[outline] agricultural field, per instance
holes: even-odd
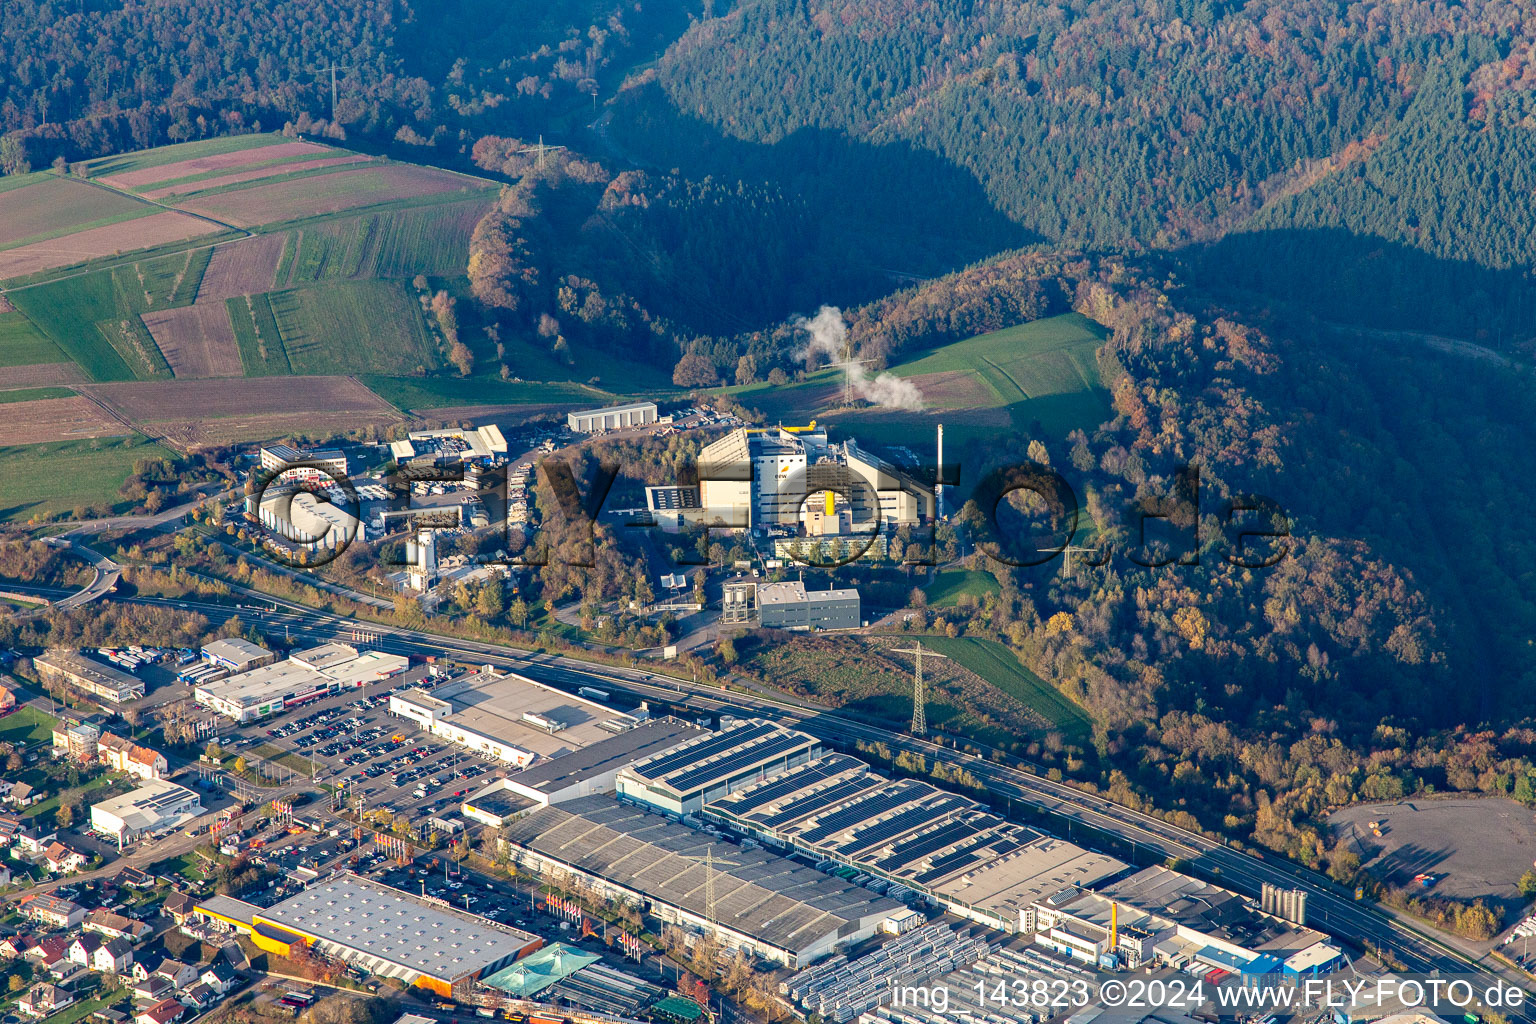
[[[418,302],[405,283],[394,280],[338,281],[315,287],[289,289],[269,295],[272,312],[289,365],[295,374],[335,374],[368,373],[407,374],[429,371],[440,366],[440,355],[428,333]]]
[[[132,471],[134,461],[144,458],[175,459],[175,454],[137,434],[122,438],[0,446],[0,521],[21,522],[32,516],[65,513],[83,505],[116,504],[118,491]]]
[[[400,422],[399,413],[357,381],[347,377],[312,376],[130,382],[89,386],[89,393],[126,421],[181,448],[259,440],[288,435],[321,439],[368,425],[385,426]]]
[[[426,167],[402,164],[371,164],[360,168],[338,167],[321,175],[253,181],[202,192],[177,204],[177,208],[242,227],[253,228],[359,208],[460,192],[466,197],[492,194],[489,184],[470,177]]]
[[[745,405],[784,422],[800,422],[836,411],[837,425],[857,435],[876,436],[888,444],[931,443],[937,423],[944,422],[947,436],[958,443],[1010,429],[1058,438],[1076,428],[1093,428],[1109,416],[1108,398],[1098,374],[1095,353],[1107,335],[1101,326],[1076,313],[1053,317],[954,342],[892,368],[893,373],[914,383],[922,393],[924,406],[919,412],[863,406],[842,409],[842,378],[839,370],[825,369],[802,382],[776,387],[764,384],[728,389]]]
[[[239,166],[256,159],[269,158],[271,147],[283,146],[308,147],[314,144],[291,141],[278,134],[266,133],[212,138],[94,159],[86,164],[86,175],[119,188],[130,188],[190,173],[184,170],[162,170],[183,163],[195,163],[208,170]],[[265,150],[259,158],[248,151]]]
[[[617,397],[582,385],[566,382],[508,382],[478,378],[435,378],[368,376],[362,379],[373,391],[398,408],[416,411],[427,410],[440,411],[457,407],[537,406],[546,408],[587,406],[615,401]]]
[[[243,369],[240,353],[225,303],[217,301],[142,314],[141,319],[176,378],[199,378],[242,375]]]
[[[0,367],[17,367],[38,364],[45,365],[67,363],[67,358],[64,352],[43,334],[20,312],[0,313]]]
[[[49,174],[22,187],[0,192],[0,250],[7,250],[160,212],[157,207],[125,196],[113,190],[99,187],[74,179]]]
[[[130,434],[131,430],[88,399],[58,387],[0,392],[0,434],[13,444],[21,445]]]
[[[971,637],[929,637],[923,640],[924,644],[981,678],[1033,712],[1070,741],[1083,742],[1091,733],[1091,719],[1083,709],[1022,664],[1013,652],[997,641]]]
[[[11,292],[8,297],[36,328],[69,356],[94,381],[104,381],[170,376],[171,370],[140,317],[146,312],[171,308],[190,301],[208,261],[189,253],[179,253],[94,271]]]
[[[107,224],[0,251],[0,279],[11,279],[77,265],[127,252],[153,248],[198,238],[219,231],[219,226],[206,220],[173,211],[159,211],[154,207],[146,207],[150,215]]]

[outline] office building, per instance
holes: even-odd
[[[344,452],[337,449],[300,450],[288,445],[277,444],[262,447],[258,455],[261,474],[267,479],[278,479],[289,482],[329,482],[345,480],[348,474],[348,459]]]

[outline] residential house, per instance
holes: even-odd
[[[238,985],[239,977],[233,966],[221,959],[204,969],[200,977],[201,983],[207,986],[220,996],[224,995]]]
[[[146,872],[131,866],[124,866],[113,878],[119,888],[147,888],[154,884],[154,878]]]
[[[184,924],[193,911],[196,902],[184,893],[176,892],[167,897],[161,909],[161,913],[172,920],[178,926]]]
[[[12,852],[12,858],[29,859],[40,858],[46,848],[57,839],[57,831],[40,828],[33,825],[23,825],[15,835]]]
[[[109,1007],[100,1007],[91,1014],[91,1019],[106,1024],[127,1024],[129,1015],[120,1010]]]
[[[120,937],[135,943],[151,934],[152,929],[145,923],[102,908],[90,911],[81,926],[84,930],[98,933],[108,937]]]
[[[166,957],[155,969],[155,974],[165,978],[179,991],[198,982],[198,970],[191,965]]]
[[[12,880],[12,873],[10,868],[6,865],[0,863],[0,888],[9,885]]]
[[[96,970],[104,973],[123,974],[131,967],[133,960],[133,953],[131,945],[126,938],[114,937],[108,939],[96,949],[92,957],[91,967]]]
[[[26,935],[18,934],[0,939],[0,960],[7,960],[22,957],[31,948],[35,945],[35,940]]]
[[[164,777],[167,770],[167,762],[164,756],[157,751],[136,744],[129,740],[111,733],[103,733],[98,742],[97,751],[101,761],[113,769],[131,774],[147,780],[156,780]]]
[[[15,814],[5,813],[0,815],[0,846],[10,846],[14,842],[24,823],[22,818]],[[3,796],[8,797],[12,787],[13,783],[7,783]]]
[[[171,1024],[182,1016],[187,1008],[175,999],[166,998],[140,1011],[135,1018],[135,1024]]]
[[[6,780],[0,779],[0,801],[5,801],[9,796],[14,786],[14,782],[10,780]]]
[[[174,992],[174,985],[166,978],[157,974],[152,974],[147,977],[136,982],[132,989],[132,997],[136,1003],[150,1005],[172,996]]]
[[[25,782],[18,782],[13,784],[5,799],[8,803],[18,808],[25,808],[43,799],[43,794],[34,787]]]
[[[217,993],[209,986],[200,982],[184,992],[180,993],[179,998],[183,1005],[196,1011],[202,1011],[217,1001]]]
[[[68,991],[58,986],[46,983],[42,983],[33,986],[21,999],[17,1005],[20,1012],[28,1016],[39,1018],[47,1017],[76,1002],[74,996]]]
[[[23,915],[32,920],[41,922],[57,928],[72,928],[82,923],[86,915],[86,910],[77,903],[44,893],[23,898],[20,909]]]
[[[90,967],[95,951],[102,946],[103,940],[100,935],[93,933],[86,933],[77,936],[72,939],[67,952],[69,960],[82,966]]]
[[[64,936],[47,936],[40,940],[24,954],[27,959],[34,962],[37,966],[51,972],[59,963],[68,963],[68,951],[71,940]]]
[[[43,850],[43,857],[51,873],[58,874],[69,874],[81,870],[90,859],[87,855],[56,840]]]
[[[17,703],[14,691],[8,687],[0,686],[0,716],[8,714],[16,709]]]

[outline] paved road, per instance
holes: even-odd
[[[566,689],[608,681],[638,694],[671,701],[701,712],[727,711],[738,715],[767,714],[812,734],[845,743],[860,739],[882,741],[895,750],[913,751],[963,767],[999,795],[1041,806],[1072,823],[1094,829],[1162,857],[1179,857],[1221,877],[1230,888],[1255,896],[1264,882],[1305,889],[1309,894],[1309,920],[1338,935],[1386,949],[1410,971],[1490,974],[1521,985],[1530,980],[1455,938],[1431,935],[1420,926],[1373,904],[1360,904],[1324,877],[1286,861],[1239,852],[1217,841],[1033,773],[1026,764],[996,764],[935,743],[846,718],[831,709],[786,696],[748,695],[658,674],[655,670],[600,666],[571,657],[533,653],[415,630],[369,624],[368,629],[380,637],[374,646],[399,654],[437,653],[513,669],[536,679]],[[348,638],[353,620],[314,611],[294,603],[246,591],[266,603],[266,607],[240,609],[236,614],[261,629],[283,628],[316,641]],[[192,604],[203,611],[230,614],[229,606]],[[170,603],[157,599],[133,598],[152,603]]]

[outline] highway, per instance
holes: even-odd
[[[1221,842],[1033,773],[1026,764],[999,764],[902,733],[887,730],[787,696],[740,693],[639,668],[603,666],[560,655],[534,653],[417,630],[345,619],[253,591],[231,588],[256,602],[235,609],[226,604],[146,598],[113,599],[190,608],[212,615],[237,615],[246,623],[268,633],[280,630],[312,641],[353,641],[359,628],[367,631],[370,646],[400,654],[434,654],[472,663],[512,669],[539,681],[571,691],[582,685],[618,685],[638,695],[669,702],[702,713],[763,714],[833,742],[851,746],[854,741],[883,742],[893,751],[909,751],[964,768],[997,795],[1042,807],[1076,827],[1093,829],[1162,858],[1181,858],[1235,890],[1255,897],[1264,882],[1308,891],[1308,922],[1351,941],[1384,949],[1409,972],[1493,975],[1523,986],[1530,980],[1454,939],[1435,935],[1372,904],[1358,903],[1329,880],[1296,864],[1235,850]]]

